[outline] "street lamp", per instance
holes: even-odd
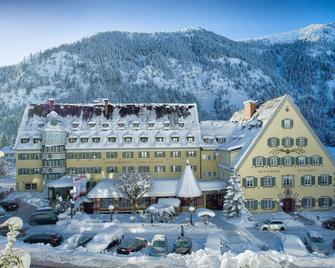
[[[150,221],[153,226],[153,214],[155,210],[155,207],[151,205],[148,209],[150,213],[151,219]]]
[[[71,212],[71,220],[73,217],[74,211],[75,203],[72,199],[70,202]]]
[[[110,212],[110,220],[112,223],[113,219],[113,213],[112,213],[114,209],[114,205],[110,204],[112,205],[108,205],[110,206],[108,207]]]
[[[193,213],[195,209],[193,206],[191,206],[189,207],[190,215],[190,224],[193,225]]]

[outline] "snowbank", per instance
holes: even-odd
[[[306,256],[308,253],[305,246],[299,237],[298,237],[294,235],[286,235],[282,234],[282,244],[284,252],[285,252],[288,254],[295,256]]]
[[[35,192],[13,192],[9,194],[6,199],[12,200],[19,199],[24,202],[36,207],[42,207],[49,206],[49,202],[45,193]]]
[[[195,212],[198,217],[208,216],[209,217],[215,217],[215,212],[209,209],[205,208],[200,208],[196,209],[196,212]]]

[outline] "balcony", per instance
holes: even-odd
[[[43,167],[42,172],[43,174],[58,173],[65,173],[65,167]]]
[[[65,152],[61,153],[42,153],[42,160],[46,160],[59,159],[65,159]]]

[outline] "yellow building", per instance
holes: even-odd
[[[246,207],[250,210],[276,210],[280,207],[287,211],[291,211],[297,208],[316,209],[325,209],[331,207],[334,199],[334,181],[335,169],[333,161],[321,142],[304,118],[297,107],[289,96],[284,96],[268,101],[258,107],[256,103],[251,101],[245,102],[244,110],[238,112],[233,115],[227,128],[231,130],[229,141],[218,147],[220,158],[219,171],[220,177],[226,181],[232,173],[238,174],[241,178],[246,200]]]

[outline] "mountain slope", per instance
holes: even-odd
[[[251,98],[261,101],[287,93],[292,95],[308,120],[316,130],[322,140],[330,144],[335,144],[334,132],[334,97],[335,45],[333,40],[321,38],[312,42],[299,40],[288,43],[270,43],[263,40],[233,41],[203,29],[191,29],[183,31],[150,34],[146,33],[111,32],[97,34],[73,44],[65,45],[34,55],[17,65],[0,68],[0,114],[3,118],[0,122],[0,130],[4,131],[6,143],[14,137],[23,106],[29,102],[44,102],[49,97],[55,97],[58,102],[86,102],[98,98],[108,97],[112,102],[198,102],[202,119],[228,119],[236,109],[241,107],[243,100]]]

